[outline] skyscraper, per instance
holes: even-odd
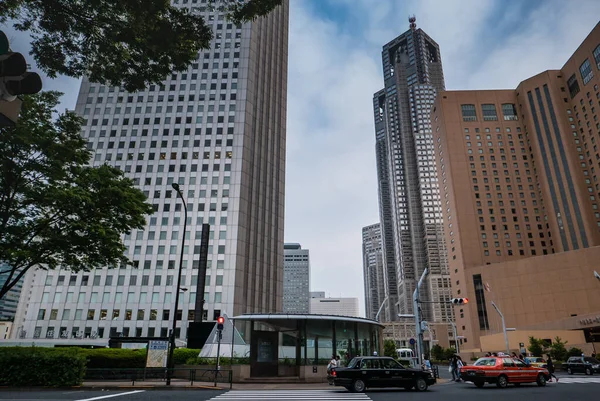
[[[477,349],[480,335],[489,334],[497,315],[491,304],[491,296],[504,313],[507,325],[520,329],[541,322],[562,319],[559,328],[580,329],[593,324],[598,311],[597,287],[585,288],[593,278],[593,261],[600,250],[586,249],[600,246],[599,176],[600,168],[600,88],[600,23],[592,31],[561,69],[545,71],[523,81],[513,90],[448,91],[440,93],[432,111],[437,146],[438,172],[445,204],[443,212],[452,278],[455,296],[471,298],[471,303],[457,311],[457,327],[470,346]],[[583,314],[593,313],[589,325]]]
[[[384,299],[385,293],[383,274],[383,253],[381,229],[380,223],[364,227],[362,228],[363,253],[363,271],[364,281],[365,301],[366,317],[374,320]]]
[[[415,17],[411,17],[409,30],[383,46],[382,56],[385,88],[375,93],[373,98],[375,125],[380,217],[384,251],[384,268],[385,294],[390,299],[384,314],[386,321],[396,320],[398,313],[413,314],[412,294],[425,267],[429,269],[429,275],[421,292],[421,300],[437,303],[422,303],[422,318],[431,322],[442,322],[452,319],[452,309],[439,301],[449,300],[451,294],[438,185],[434,156],[435,149],[432,137],[430,110],[438,91],[444,90],[444,81],[439,46],[422,29],[416,29]]]
[[[184,214],[181,203],[170,184],[178,183],[189,206],[181,285],[186,291],[181,293],[177,338],[185,339],[188,320],[193,320],[195,297],[205,298],[205,319],[212,320],[225,313],[230,316],[248,312],[281,312],[283,292],[283,241],[288,29],[288,0],[265,17],[237,27],[229,21],[216,0],[212,7],[196,2],[176,2],[175,6],[203,15],[214,31],[211,49],[201,52],[187,71],[172,74],[160,85],[152,85],[146,90],[133,93],[83,80],[75,110],[86,120],[81,132],[88,142],[94,166],[107,163],[121,168],[148,197],[155,209],[144,230],[137,230],[126,236],[127,255],[138,268],[104,269],[78,274],[62,271],[38,272],[30,290],[31,298],[26,312],[21,318],[28,337],[107,337],[120,333],[124,336],[166,336],[170,325],[179,265]],[[202,293],[196,294],[199,259],[201,226],[204,222],[211,225],[206,286]]]
[[[310,305],[309,301],[310,297],[310,272],[309,249],[302,249],[301,245],[297,243],[286,243],[284,246],[284,264],[283,287],[283,313],[293,313],[308,314],[310,309]]]

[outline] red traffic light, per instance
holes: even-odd
[[[464,298],[463,301],[464,304],[466,304],[470,301],[469,300],[468,298]]]
[[[218,317],[217,321],[219,324],[223,324],[224,322],[224,317],[220,317],[222,316]]]

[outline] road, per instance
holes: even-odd
[[[442,399],[446,401],[505,401],[508,397],[519,400],[524,399],[551,401],[577,400],[588,401],[596,399],[600,393],[600,377],[588,377],[587,376],[560,376],[560,382],[549,383],[546,387],[541,388],[535,385],[523,385],[518,388],[510,386],[506,389],[499,389],[492,385],[486,385],[483,389],[479,389],[468,383],[446,383],[433,386],[425,393],[400,390],[370,390],[363,394],[355,394],[333,388],[306,390],[235,390],[231,391],[219,390],[181,390],[125,389],[121,391],[83,390],[59,390],[23,391],[17,392],[4,389],[0,390],[0,400],[10,400],[27,401],[40,400],[53,401],[57,400],[78,401],[140,401],[144,400],[177,401],[193,400],[198,401],[216,401],[251,400],[257,401],[280,400],[311,401],[315,400],[332,401],[352,400],[395,401],[402,399],[401,401]]]

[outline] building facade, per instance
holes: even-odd
[[[381,229],[380,223],[363,227],[362,232],[363,270],[366,316],[369,319],[375,319],[382,304],[385,298],[385,293],[383,272],[384,268],[383,257],[383,251]]]
[[[283,288],[283,312],[293,314],[308,314],[310,310],[310,295],[309,291],[310,285],[310,274],[309,249],[302,249],[301,245],[297,243],[286,243],[284,246],[284,265]]]
[[[423,303],[421,313],[423,319],[432,322],[444,322],[452,319],[452,309],[444,302],[450,298],[451,293],[435,162],[430,110],[437,93],[445,88],[440,52],[438,44],[422,30],[417,28],[412,17],[410,29],[384,46],[382,54],[385,88],[375,93],[373,101],[376,135],[376,152],[379,193],[379,204],[383,249],[385,295],[389,300],[384,317],[386,321],[397,320],[397,313],[413,314],[412,294],[423,271],[428,268],[429,274],[421,291],[421,299],[430,303]]]
[[[7,293],[0,301],[0,321],[13,321],[15,317],[19,300],[23,286],[24,279],[22,278]],[[7,276],[8,275],[4,274],[0,276],[0,288],[5,284]],[[7,265],[0,263],[0,271],[8,270],[9,268]]]
[[[311,295],[310,304],[310,314],[327,315],[333,315],[355,317],[360,317],[358,298],[337,298],[325,297],[323,293],[316,293],[317,296],[313,297]]]
[[[143,230],[135,230],[125,237],[127,255],[138,268],[101,269],[75,275],[63,270],[31,272],[35,277],[28,291],[27,306],[17,322],[30,338],[107,338],[111,336],[167,336],[171,323],[183,233],[184,211],[171,183],[178,183],[187,202],[188,211],[181,284],[187,291],[181,293],[176,337],[185,340],[188,321],[194,320],[194,304],[197,297],[205,299],[204,318],[210,321],[223,314],[231,316],[246,313],[281,312],[283,295],[283,244],[288,32],[288,0],[264,18],[237,26],[226,19],[223,9],[216,0],[214,9],[195,2],[174,5],[203,15],[215,34],[209,49],[201,52],[187,71],[172,74],[160,85],[151,85],[144,91],[131,93],[83,80],[75,111],[86,120],[81,132],[88,142],[94,166],[107,163],[122,169],[147,196],[155,209]],[[204,222],[210,225],[206,286],[199,295],[196,291],[199,261],[201,227]]]
[[[515,90],[449,91],[440,93],[432,110],[434,124],[438,175],[441,182],[446,242],[455,297],[470,296],[475,302],[457,310],[457,323],[464,338],[477,349],[479,336],[494,330],[490,323],[497,315],[490,303],[492,295],[485,289],[510,287],[524,311],[537,303],[527,302],[527,291],[516,295],[521,270],[527,263],[551,266],[560,254],[573,252],[600,245],[600,212],[598,208],[600,193],[600,153],[597,146],[600,141],[600,23],[593,30],[561,70],[549,70],[521,82]],[[509,267],[515,283],[500,278],[487,284],[484,276],[501,271],[507,274]],[[526,321],[511,318],[522,313],[507,306],[506,319],[523,325]],[[569,311],[576,314],[588,313],[592,310],[586,302]],[[552,299],[552,295],[537,287],[534,291]],[[585,288],[588,277],[581,275],[580,288]],[[575,286],[563,295],[574,297]],[[560,312],[553,316],[540,314],[546,319],[559,318]],[[532,286],[539,287],[546,280],[542,277]],[[516,262],[526,258],[532,262]]]

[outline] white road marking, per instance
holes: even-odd
[[[557,384],[585,384],[587,383],[600,384],[600,378],[593,378],[595,377],[585,378],[586,377],[579,378],[563,377],[559,377],[559,380]],[[551,383],[556,383],[555,381]]]
[[[350,400],[372,400],[366,394],[356,393],[352,393],[341,390],[274,390],[270,391],[260,390],[247,390],[249,391],[234,390],[212,398],[208,401],[243,400],[255,400],[259,401],[266,400],[295,400],[299,401],[304,400],[308,401],[311,400],[331,400],[335,401]]]
[[[76,401],[90,401],[99,400],[116,397],[134,394],[146,391],[144,390],[136,390],[134,391],[133,391],[122,393],[101,396],[90,398],[75,400]]]

